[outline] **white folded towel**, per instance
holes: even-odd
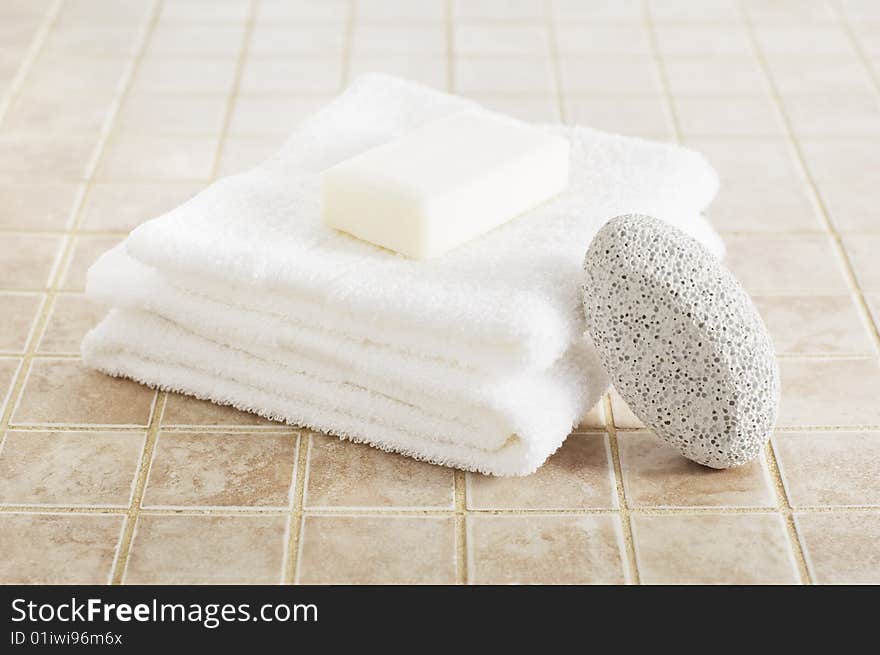
[[[123,245],[107,254],[89,271],[88,294],[118,308],[86,338],[82,347],[85,363],[115,375],[121,375],[443,464],[500,475],[529,473],[540,465],[604,391],[607,382],[591,348],[582,341],[583,322],[578,294],[581,259],[594,232],[615,214],[641,211],[663,217],[720,253],[720,241],[699,213],[716,193],[717,176],[700,155],[684,149],[577,128],[555,128],[572,142],[572,182],[568,191],[538,209],[438,259],[417,263],[324,227],[320,222],[316,174],[328,165],[391,138],[420,123],[472,104],[386,75],[365,76],[293,134],[279,154],[249,173],[221,180],[179,208],[138,228]]]
[[[489,367],[546,367],[553,363],[584,331],[578,293],[582,258],[593,235],[607,218],[637,211],[662,218],[692,234],[716,253],[722,253],[721,241],[706,223],[695,219],[717,193],[718,176],[699,154],[681,147],[608,134],[580,127],[547,127],[568,137],[572,144],[571,181],[567,191],[533,211],[435,260],[413,261],[325,227],[319,218],[318,172],[336,162],[388,140],[421,123],[470,106],[474,103],[385,75],[370,74],[358,79],[348,90],[296,130],[279,153],[248,173],[222,179],[177,209],[134,230],[125,247],[134,257],[171,275],[176,285],[249,309],[262,309],[304,321],[322,330],[350,332],[351,336],[419,353]]]

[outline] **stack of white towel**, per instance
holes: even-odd
[[[537,209],[441,257],[427,261],[409,260],[321,225],[317,174],[328,166],[393,138],[417,125],[475,104],[382,74],[365,76],[296,130],[278,154],[249,172],[219,180],[186,204],[137,228],[122,245],[105,254],[89,271],[88,294],[114,308],[83,342],[84,362],[110,374],[185,393],[442,464],[499,475],[524,475],[538,468],[605,391],[608,381],[584,338],[579,293],[581,261],[593,234],[605,220],[622,213],[641,212],[669,220],[720,254],[720,240],[700,215],[717,191],[717,176],[700,155],[679,147],[607,134],[581,127],[548,127],[572,140],[571,184],[566,192]]]

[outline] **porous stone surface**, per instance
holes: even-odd
[[[754,304],[733,275],[696,241],[663,221],[645,215],[629,215],[613,218],[597,233],[586,254],[584,265],[583,301],[587,330],[609,375],[621,397],[647,426],[689,459],[714,468],[726,468],[743,464],[758,456],[769,437],[776,420],[780,390],[779,373],[772,342]]]

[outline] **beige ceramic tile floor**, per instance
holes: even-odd
[[[650,583],[880,583],[880,336],[880,2],[863,0],[0,0],[0,582],[213,582]],[[704,151],[720,172],[724,187],[710,215],[729,246],[729,264],[753,294],[779,347],[784,387],[779,428],[761,460],[737,470],[716,472],[685,462],[646,430],[613,393],[543,469],[528,479],[491,479],[431,466],[87,371],[77,361],[78,342],[101,313],[81,296],[88,264],[139,223],[181,202],[218,176],[246,168],[272,151],[292,127],[360,72],[381,69],[461,93],[528,120],[580,122],[633,135],[682,142]]]

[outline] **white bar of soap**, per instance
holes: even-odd
[[[534,207],[562,191],[568,183],[569,165],[569,144],[567,140],[518,122],[478,111],[463,111],[412,130],[401,137],[342,162],[324,171],[321,177],[322,212],[325,224],[375,244],[417,259],[436,256],[476,237]]]

